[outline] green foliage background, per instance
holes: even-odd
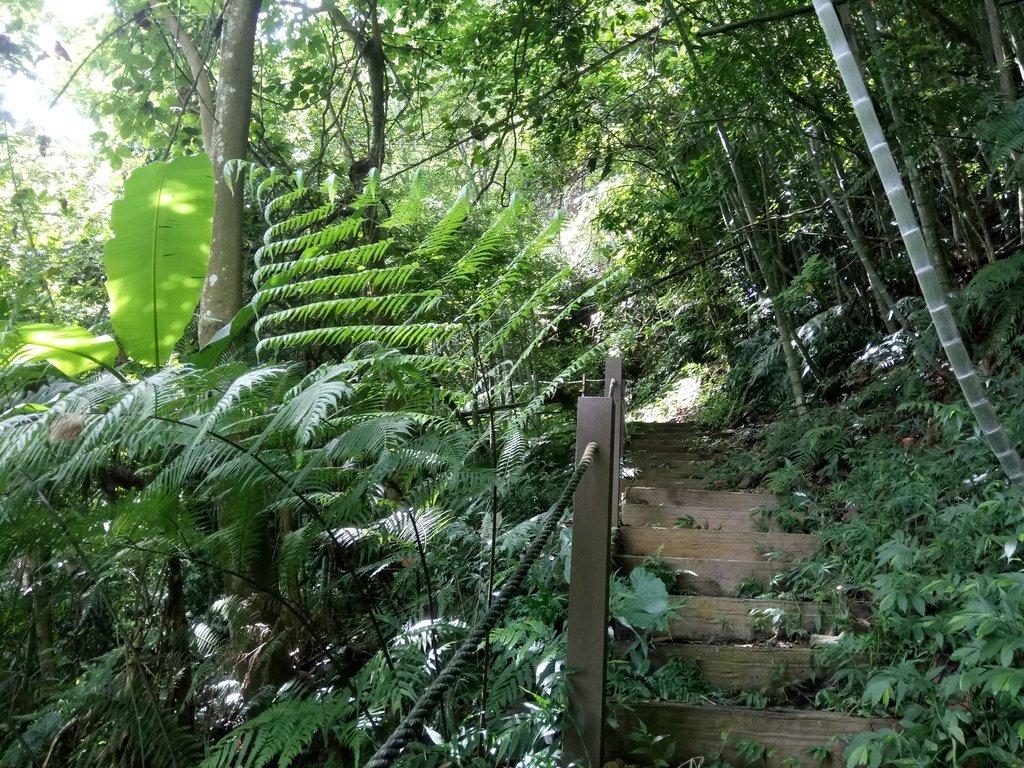
[[[658,401],[680,375],[701,378],[699,408],[672,415],[749,430],[748,448],[711,481],[784,493],[781,522],[820,535],[823,550],[763,593],[835,601],[843,594],[872,602],[876,624],[836,647],[846,673],[813,694],[820,707],[898,717],[903,728],[854,742],[848,765],[1018,765],[1021,748],[1021,500],[1002,483],[947,370],[874,169],[814,16],[788,3],[387,2],[331,4],[365,40],[380,39],[386,62],[385,167],[366,168],[373,131],[365,49],[330,11],[265,2],[259,27],[247,177],[232,193],[244,199],[244,308],[213,345],[196,349],[193,288],[205,277],[207,194],[190,182],[201,224],[160,230],[143,221],[131,186],[149,173],[204,161],[200,101],[171,13],[218,84],[222,2],[109,3],[95,23],[76,28],[34,0],[13,0],[0,9],[0,365],[0,623],[0,765],[361,765],[437,672],[514,566],[571,467],[573,400],[609,349],[623,354],[635,411]],[[840,7],[901,170],[918,174],[913,194],[961,332],[1011,434],[1020,435],[1023,261],[1019,204],[1023,12],[1007,3],[983,20],[977,2],[877,3]],[[551,547],[468,677],[447,700],[406,765],[543,765],[557,762],[564,689],[565,535]],[[692,668],[652,669],[639,633],[613,684],[616,695],[737,697],[701,689]],[[665,589],[654,568],[615,583],[613,606],[620,631],[662,626]],[[26,118],[10,96],[24,82],[90,120],[88,152],[53,118]],[[195,257],[153,280],[140,267],[184,248]],[[153,317],[170,304],[179,309],[148,351]],[[117,264],[143,288],[116,289]],[[794,381],[805,390],[807,415],[798,414]]]

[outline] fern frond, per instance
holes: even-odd
[[[328,260],[316,261],[316,257],[325,249],[352,239],[360,233],[363,225],[362,219],[352,215],[338,224],[303,235],[282,240],[274,238],[280,233],[274,228],[268,231],[267,236],[271,240],[258,250],[254,257],[257,268],[254,278],[259,281],[266,279],[267,275],[303,264],[304,269],[298,269],[299,274],[312,269],[329,268],[336,268],[337,266],[368,263],[373,257],[368,255],[365,259],[349,256],[346,260],[332,263]],[[295,262],[277,263],[278,257],[295,253],[303,254],[301,258]],[[377,250],[388,247],[378,242],[362,248]],[[284,222],[276,228],[286,227],[291,222]],[[313,262],[307,266],[302,262]]]
[[[1019,101],[1004,107],[1002,112],[982,122],[978,128],[978,137],[987,142],[990,168],[999,169],[1009,164],[1006,174],[1009,180],[1018,177],[1024,162],[1024,106]]]
[[[259,293],[259,306],[276,301],[281,301],[304,295],[319,294],[346,294],[389,291],[402,288],[409,282],[421,267],[417,261],[407,264],[390,267],[374,268],[355,272],[330,275],[263,289]],[[320,266],[331,269],[341,266],[350,266],[350,264],[331,266],[327,266],[325,260]],[[380,248],[378,257],[383,255],[384,248]],[[293,275],[303,274],[301,270],[296,270]],[[367,263],[378,260],[372,256]],[[311,266],[305,271],[310,271],[316,267]]]
[[[430,261],[446,256],[466,221],[472,209],[472,196],[468,185],[462,188],[453,204],[442,219],[435,225],[419,245],[412,252],[409,257],[415,260]]]
[[[621,277],[619,270],[609,270],[602,279],[596,282],[571,301],[566,303],[563,307],[548,320],[547,324],[524,349],[508,371],[503,386],[508,386],[512,377],[518,370],[528,360],[535,350],[559,325],[564,320],[579,306],[587,302],[608,286],[616,283]],[[609,347],[607,343],[599,346],[603,351]],[[579,367],[574,373],[583,369]],[[585,355],[578,359],[584,359]]]
[[[311,346],[331,346],[354,345],[369,341],[377,341],[383,344],[398,347],[421,347],[429,343],[441,343],[461,328],[453,323],[419,323],[414,325],[364,325],[314,329],[269,337],[260,341],[257,346],[258,353],[268,350],[281,350]]]
[[[288,323],[330,319],[339,320],[366,315],[376,316],[381,319],[398,319],[414,304],[425,303],[442,295],[439,290],[423,290],[414,292],[391,294],[376,296],[346,297],[309,302],[302,305],[265,314],[256,323],[256,333],[262,333],[275,326],[280,326]]]
[[[321,699],[291,699],[274,703],[266,710],[229,733],[216,745],[209,756],[200,764],[200,768],[264,768],[270,765],[286,768],[307,749],[317,735],[331,731],[333,723],[350,721],[354,714],[353,704],[343,696],[334,695]]]
[[[457,261],[445,280],[455,282],[467,280],[481,271],[483,266],[493,261],[503,244],[507,243],[507,234],[521,213],[523,206],[517,195],[512,195],[510,203],[473,244],[467,253]]]
[[[535,320],[536,316],[543,305],[549,302],[557,295],[556,291],[566,280],[570,276],[572,268],[567,266],[554,274],[538,287],[531,296],[517,306],[514,312],[510,314],[503,324],[491,337],[487,342],[485,349],[486,354],[493,355],[512,338],[513,334],[527,321]]]
[[[521,470],[524,465],[528,450],[527,438],[521,429],[513,427],[504,433],[502,445],[497,464],[498,475],[507,481],[513,474]]]
[[[555,241],[564,221],[564,216],[559,212],[552,219],[544,230],[526,244],[504,270],[498,279],[482,289],[478,298],[465,314],[469,317],[476,318],[490,316],[506,297],[520,287],[523,275],[533,265],[533,261]]]

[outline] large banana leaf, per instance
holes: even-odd
[[[126,183],[123,197],[113,203],[111,225],[115,236],[105,245],[104,258],[113,325],[121,342],[131,358],[146,364],[157,365],[165,362],[195,311],[206,274],[210,247],[213,206],[213,173],[211,164],[205,154],[144,166],[133,172]]]
[[[108,368],[114,364],[118,353],[117,343],[107,335],[95,336],[84,328],[73,326],[64,327],[48,324],[36,323],[18,325],[15,330],[6,334],[0,346],[0,358],[4,359],[6,365],[26,364],[44,361],[52,365],[67,376],[72,377],[101,366]],[[3,347],[10,348],[9,354]]]

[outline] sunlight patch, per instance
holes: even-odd
[[[662,396],[653,403],[632,414],[631,420],[642,422],[654,422],[677,421],[691,418],[700,394],[702,381],[700,376],[681,375],[671,384],[667,386]]]

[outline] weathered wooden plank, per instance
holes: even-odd
[[[632,472],[634,478],[640,478],[664,476],[670,476],[680,478],[702,478],[706,476],[710,468],[710,464],[703,462],[682,461],[668,463],[657,466],[627,465],[624,471],[626,473]]]
[[[764,560],[754,561],[729,561],[692,558],[661,558],[662,564],[675,572],[676,581],[672,588],[674,593],[726,597],[735,597],[743,586],[754,580],[766,589],[775,577],[789,567],[787,563]],[[614,559],[620,570],[627,573],[634,568],[642,565],[646,558],[638,556],[619,555]]]
[[[656,646],[649,657],[653,670],[674,659],[698,663],[704,683],[712,687],[729,690],[756,690],[775,691],[787,685],[812,679],[819,671],[815,662],[815,650],[804,646],[713,645],[694,643],[661,643]],[[618,643],[612,651],[619,657],[624,656],[625,643]]]
[[[643,743],[645,759],[652,761],[660,757],[675,765],[690,759],[704,757],[708,762],[720,757],[733,765],[781,768],[794,758],[801,760],[804,767],[821,766],[839,768],[844,765],[842,755],[849,736],[863,731],[895,727],[895,722],[882,718],[858,718],[838,713],[783,709],[759,710],[735,707],[657,702],[640,702],[615,712],[617,727],[608,734],[608,756],[626,755],[641,745],[630,740],[630,732],[639,733],[641,721],[646,727]],[[733,746],[740,740],[761,744],[775,753],[765,760],[747,764]],[[722,755],[722,734],[727,734],[730,746]],[[668,738],[655,743],[649,735],[663,735]]]
[[[715,455],[703,450],[694,451],[689,449],[649,451],[638,451],[634,449],[630,454],[634,464],[640,466],[654,466],[663,464],[694,461],[699,462],[703,461],[707,462],[714,461]]]
[[[623,553],[629,555],[656,555],[668,558],[698,557],[706,559],[753,561],[764,557],[770,553],[777,556],[771,558],[792,560],[815,552],[819,548],[816,537],[806,534],[769,533],[742,531],[721,531],[686,528],[661,528],[645,526],[623,526],[618,530]]]
[[[644,487],[665,487],[692,490],[708,490],[706,479],[695,477],[681,477],[675,472],[671,470],[653,470],[637,473],[637,476],[624,478],[623,485],[634,483]]]
[[[731,434],[734,430],[722,430],[686,422],[627,422],[627,433],[631,436],[635,434],[668,432],[675,433],[681,432],[686,433],[711,434]]]
[[[613,421],[611,466],[612,470],[611,485],[611,493],[612,505],[609,526],[614,527],[617,523],[617,515],[621,494],[621,470],[625,436],[624,396],[625,388],[622,359],[616,356],[607,356],[605,363],[605,396],[613,400]]]
[[[605,720],[605,695],[609,582],[607,565],[610,559],[610,521],[613,509],[611,496],[615,405],[609,397],[580,397],[578,403],[576,456],[578,462],[589,442],[597,443],[597,452],[575,491],[573,506],[573,532],[567,625],[568,708],[563,723],[563,757],[566,764],[591,764],[602,754],[603,724]]]
[[[628,438],[628,444],[633,451],[652,451],[667,450],[672,451],[687,447],[693,450],[708,450],[717,454],[726,453],[734,448],[734,442],[732,437],[728,435],[709,433],[679,433],[665,432],[661,433],[631,433]]]
[[[706,596],[688,596],[676,599],[678,606],[678,618],[669,622],[669,637],[675,640],[702,641],[711,639],[728,642],[751,642],[778,637],[785,640],[795,632],[820,632],[824,629],[835,629],[828,626],[828,616],[821,606],[815,603]]]
[[[631,502],[643,502],[651,504],[682,505],[691,504],[704,508],[751,509],[758,507],[775,505],[779,500],[776,496],[769,494],[720,491],[705,491],[633,485],[629,487],[627,500]]]
[[[696,529],[731,531],[768,531],[777,530],[777,526],[768,515],[755,514],[746,509],[707,508],[695,506],[634,504],[626,503],[621,508],[620,517],[622,524],[638,526],[679,527],[684,526]]]
[[[639,438],[630,440],[628,447],[632,456],[638,456],[650,454],[664,454],[673,455],[681,453],[697,453],[713,459],[719,459],[727,453],[729,447],[720,440],[709,439],[669,439]]]

